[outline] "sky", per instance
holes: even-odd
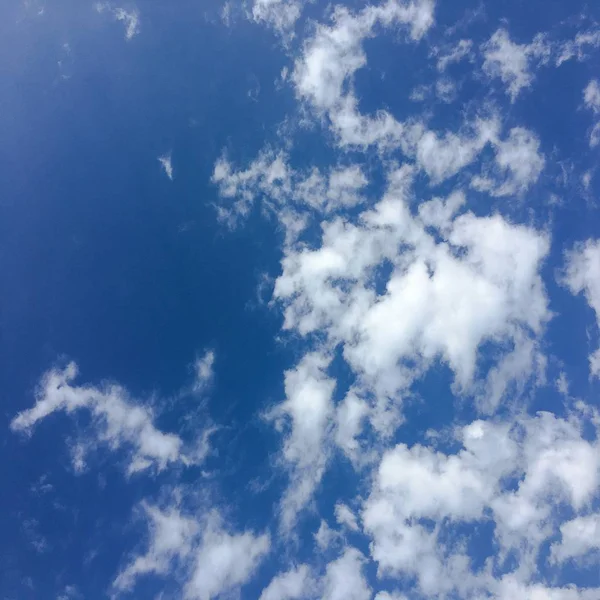
[[[123,600],[598,600],[600,594],[600,5],[578,0],[373,0],[372,4],[289,0],[205,1],[4,0],[0,7],[0,472],[0,599]]]

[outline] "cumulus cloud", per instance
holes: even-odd
[[[139,12],[137,8],[133,8],[129,10],[121,7],[117,7],[108,2],[99,2],[95,4],[95,8],[98,13],[108,13],[116,20],[123,23],[125,27],[125,39],[130,40],[138,34],[140,30],[139,19]]]
[[[578,245],[566,255],[566,268],[563,274],[562,281],[574,295],[583,293],[589,305],[595,313],[597,325],[600,328],[600,240],[590,240]],[[590,367],[592,375],[600,375],[600,348],[594,353],[590,357]]]
[[[366,65],[366,57],[363,47],[364,40],[373,36],[376,26],[387,27],[402,25],[408,28],[410,38],[415,41],[423,37],[434,21],[434,0],[389,0],[385,3],[367,7],[356,14],[338,5],[334,10],[331,25],[317,25],[314,36],[305,42],[301,56],[296,60],[292,77],[297,96],[319,114],[326,114],[341,145],[368,146],[374,144],[385,146],[395,142],[402,133],[402,125],[384,110],[373,116],[364,116],[358,111],[356,98],[352,89],[353,74]]]
[[[195,553],[192,574],[185,587],[185,597],[191,600],[210,600],[238,589],[250,579],[270,549],[270,536],[266,534],[257,535],[250,531],[239,534],[231,534],[223,528],[222,519],[218,513],[213,513],[209,518],[202,536],[202,540]]]
[[[11,430],[30,433],[39,422],[58,412],[65,412],[69,414],[79,411],[88,411],[92,420],[90,431],[96,438],[87,441],[87,445],[103,444],[114,450],[124,447],[130,455],[128,470],[129,474],[153,467],[159,471],[174,463],[188,464],[203,458],[190,449],[189,453],[180,437],[174,434],[161,432],[155,425],[153,411],[148,407],[135,402],[128,394],[125,389],[117,385],[107,385],[100,387],[74,385],[73,382],[77,376],[77,365],[71,362],[66,368],[49,371],[44,377],[36,393],[36,404],[31,408],[20,412],[11,422]]]
[[[582,557],[594,550],[600,550],[600,514],[597,513],[576,518],[562,524],[560,528],[561,540],[551,545],[551,558],[559,563],[574,558]]]
[[[506,29],[498,29],[486,43],[481,48],[484,57],[483,72],[491,78],[500,78],[506,87],[507,92],[513,103],[522,90],[531,86],[534,78],[533,71],[539,64],[543,64],[550,59],[551,49],[543,35],[539,35],[529,44],[518,44],[512,41]]]
[[[271,548],[269,534],[256,534],[250,531],[231,534],[220,513],[214,510],[200,518],[182,513],[178,503],[164,509],[144,504],[143,509],[148,520],[149,535],[147,552],[134,558],[121,572],[112,584],[117,591],[131,591],[140,577],[150,574],[163,575],[178,566],[184,571],[184,597],[193,600],[210,600],[238,590],[250,579]]]
[[[589,442],[581,434],[582,414],[565,420],[548,413],[541,413],[534,417],[522,416],[511,422],[478,420],[460,429],[457,435],[463,447],[457,454],[445,454],[420,445],[411,447],[401,444],[383,454],[371,495],[365,502],[362,517],[365,528],[373,536],[372,557],[378,562],[380,575],[415,577],[421,592],[427,597],[445,597],[450,593],[462,598],[478,597],[486,592],[495,591],[499,597],[535,597],[524,595],[509,595],[507,589],[529,590],[537,576],[537,563],[542,543],[556,533],[560,520],[556,513],[558,506],[564,503],[577,513],[584,511],[599,492],[600,468],[597,441]],[[447,545],[443,542],[457,526],[477,536],[477,527],[465,529],[465,525],[486,521],[491,518],[494,524],[491,540],[479,542],[477,548],[489,547],[492,570],[474,571],[470,562],[479,556],[471,555],[464,544]],[[514,570],[503,562],[509,554],[516,558]],[[540,584],[539,589],[552,594],[552,589]],[[507,487],[505,481],[517,481],[516,486]],[[569,536],[571,525],[566,524],[564,535]],[[504,573],[496,580],[491,572]],[[498,553],[491,553],[496,545]]]
[[[344,343],[344,357],[364,381],[384,396],[393,395],[412,380],[403,362],[424,366],[435,357],[443,357],[454,371],[461,385],[467,386],[476,371],[477,348],[484,340],[517,339],[517,331],[539,331],[550,315],[538,269],[549,248],[546,236],[520,226],[513,226],[499,217],[478,218],[469,213],[457,217],[443,235],[449,244],[437,244],[419,221],[411,216],[401,188],[406,174],[405,170],[390,175],[390,187],[382,200],[372,209],[365,211],[356,225],[336,220],[323,224],[321,247],[313,249],[288,248],[282,262],[283,272],[275,283],[274,296],[285,304],[285,327],[306,335],[316,330],[325,331],[333,343]],[[373,270],[386,260],[395,266],[382,295],[378,297],[370,283]],[[412,315],[410,319],[399,318],[406,314]]]
[[[524,193],[538,180],[545,164],[545,157],[540,151],[540,141],[533,133],[524,128],[518,127],[510,130],[507,140],[498,140],[495,144],[495,164],[482,176],[475,176],[471,181],[471,186],[476,190],[486,192],[493,196],[509,196]]]
[[[357,550],[353,548],[346,548],[340,557],[327,565],[326,572],[324,579],[324,588],[321,596],[323,600],[370,600],[372,593],[363,572],[363,567],[365,560],[364,556]]]
[[[273,578],[269,584],[261,593],[259,600],[302,600],[307,597],[312,597],[312,593],[315,587],[315,582],[308,566],[303,564],[298,567],[277,576]]]
[[[290,484],[281,501],[281,527],[284,532],[289,533],[296,522],[299,513],[310,501],[323,475],[328,458],[327,435],[333,410],[332,395],[336,382],[325,373],[329,363],[328,357],[318,353],[312,353],[305,356],[295,368],[286,372],[285,377],[286,400],[267,414],[267,418],[274,421],[278,430],[282,432],[287,431],[281,458],[290,472]]]

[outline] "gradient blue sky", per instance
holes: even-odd
[[[598,213],[600,126],[600,8],[587,2],[404,0],[344,4],[285,0],[142,2],[6,0],[0,8],[0,388],[1,399],[0,598],[72,600],[104,598],[298,600],[388,600],[455,599],[596,600],[600,597],[600,218]]]

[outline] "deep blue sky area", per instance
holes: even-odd
[[[208,2],[5,0],[0,7],[0,279],[0,599],[372,600],[470,599],[591,600],[600,598],[600,349],[600,172],[600,7],[584,1],[397,0],[337,3],[266,0]]]

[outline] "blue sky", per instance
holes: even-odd
[[[600,219],[598,215],[600,126],[600,9],[588,2],[404,0],[346,4],[279,0],[158,3],[9,0],[0,7],[0,270],[4,282],[0,308],[0,391],[2,403],[0,526],[0,595],[3,599],[368,600],[474,599],[595,600],[600,597]]]

